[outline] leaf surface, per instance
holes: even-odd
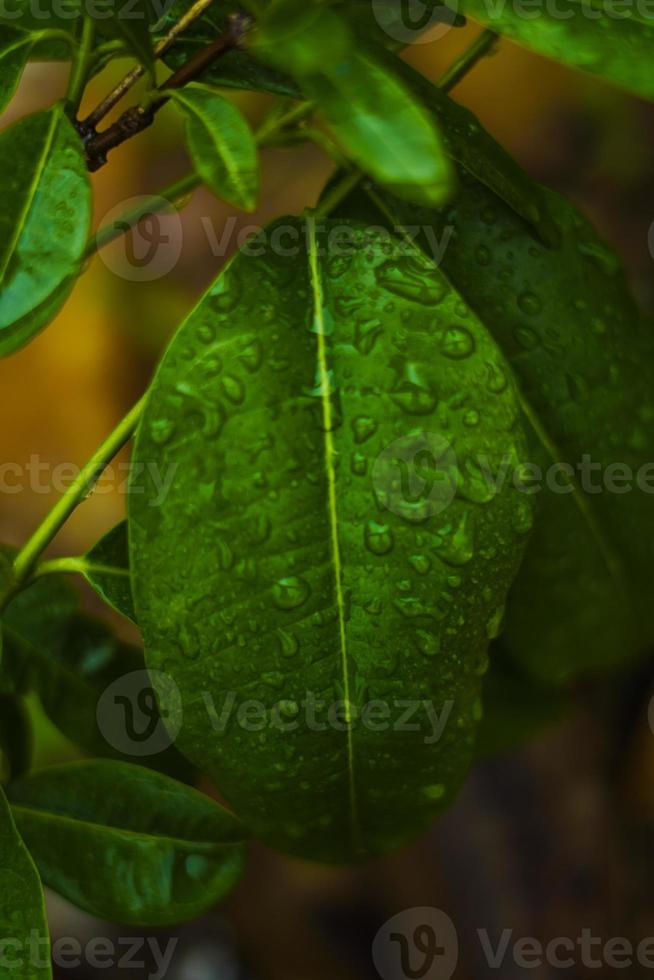
[[[636,94],[650,99],[654,98],[654,76],[651,70],[651,56],[654,43],[654,13],[612,0],[596,3],[589,0],[560,0],[555,9],[540,0],[528,2],[528,11],[513,3],[489,6],[486,0],[464,0],[456,6],[459,11],[482,22],[493,30],[510,38],[540,54],[576,68],[593,73]]]
[[[112,921],[136,925],[166,925],[193,918],[220,900],[234,885],[243,871],[245,830],[231,814],[209,798],[162,775],[140,767],[107,760],[93,761],[50,767],[10,785],[8,792],[15,821],[33,856],[44,882],[83,910]]]
[[[5,947],[4,960],[11,964],[0,964],[0,980],[49,980],[52,976],[50,964],[40,965],[44,957],[49,958],[49,940],[43,892],[40,879],[31,857],[16,828],[4,791],[0,787],[0,936],[2,941],[11,940],[11,944]],[[34,958],[35,938],[38,943],[36,950],[38,959]]]
[[[107,603],[127,618],[136,624],[136,614],[134,610],[129,568],[127,524],[124,520],[110,530],[87,554],[82,562],[80,570],[90,584]]]
[[[426,260],[361,227],[351,225],[349,253],[328,221],[318,231],[313,220],[284,219],[233,261],[178,332],[156,376],[136,443],[134,459],[178,466],[166,500],[152,507],[154,485],[130,499],[130,551],[136,608],[150,669],[167,670],[180,689],[185,714],[178,746],[208,774],[257,836],[282,850],[325,861],[345,861],[388,850],[423,828],[454,795],[470,761],[491,624],[513,579],[530,523],[530,503],[509,489],[493,495],[475,465],[475,452],[519,458],[524,448],[515,391],[506,378],[503,360],[486,331]],[[413,731],[396,730],[401,705],[413,706]],[[441,735],[434,734],[427,707],[443,719]],[[387,720],[367,720],[380,701]]]
[[[0,356],[11,354],[26,343],[45,326],[63,304],[80,270],[90,226],[91,210],[91,194],[81,141],[59,105],[51,109],[24,118],[0,134],[0,170],[5,190],[5,205],[0,216]]]
[[[259,190],[259,173],[257,148],[251,129],[239,110],[229,101],[208,85],[194,83],[171,93],[175,102],[184,112],[187,118],[186,140],[196,172],[216,195],[227,202],[247,211],[253,211],[257,205]]]
[[[8,27],[0,26],[0,111],[4,110],[15,93],[30,52],[30,42],[23,32]]]
[[[654,626],[647,583],[654,558],[654,540],[642,531],[651,521],[651,475],[646,468],[654,456],[653,429],[647,420],[654,418],[653,335],[636,311],[618,261],[574,207],[558,195],[540,188],[559,231],[560,245],[549,249],[536,240],[522,220],[483,184],[462,173],[462,191],[454,207],[445,212],[415,208],[380,191],[376,197],[383,210],[351,197],[341,211],[370,221],[423,228],[419,243],[430,253],[430,239],[450,229],[450,243],[441,256],[441,268],[473,309],[481,316],[511,364],[530,432],[530,460],[542,473],[536,498],[540,514],[521,572],[513,588],[506,621],[505,641],[516,658],[542,680],[556,683],[580,672],[621,663],[638,652],[654,637]],[[606,481],[620,476],[616,466],[627,466],[633,478],[614,492]],[[571,482],[555,470],[559,464],[573,469]]]

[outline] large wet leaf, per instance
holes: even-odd
[[[651,523],[653,432],[650,420],[654,418],[654,337],[637,314],[618,261],[572,205],[554,193],[547,191],[548,208],[560,231],[560,247],[545,248],[522,220],[483,184],[462,173],[462,189],[456,204],[446,212],[417,209],[378,191],[383,210],[353,197],[343,205],[343,214],[355,214],[375,223],[404,224],[424,229],[417,241],[432,255],[430,240],[449,230],[449,243],[440,257],[441,269],[488,326],[511,364],[531,433],[531,461],[543,471],[536,499],[541,512],[521,572],[512,589],[504,639],[517,658],[544,680],[554,681],[587,669],[621,663],[654,638],[654,627],[647,585],[654,562],[654,538],[643,530]],[[573,467],[573,480],[552,466]],[[623,479],[624,465],[633,479]]]
[[[38,873],[28,851],[17,831],[3,790],[0,787],[0,937],[2,941],[11,940],[11,944],[5,947],[4,964],[0,964],[0,980],[49,980],[52,976],[50,964],[40,965],[49,955],[49,941],[43,891]],[[33,956],[36,947],[37,959]]]
[[[37,693],[48,717],[66,736],[88,754],[139,760],[179,778],[191,779],[190,767],[155,729],[161,723],[151,687],[147,679],[142,653],[137,647],[119,641],[111,630],[101,622],[81,613],[75,592],[62,577],[49,576],[37,581],[13,599],[2,616],[4,646],[0,672],[0,691],[12,694]]]
[[[0,134],[0,173],[5,191],[4,204],[0,218],[0,356],[11,354],[26,343],[49,322],[64,302],[80,270],[90,226],[91,210],[91,195],[83,149],[80,139],[59,105],[51,109],[24,118]]]
[[[284,850],[321,860],[341,861],[391,849],[421,829],[450,801],[466,772],[473,745],[486,652],[531,524],[530,502],[509,487],[494,495],[481,476],[475,457],[519,459],[524,451],[518,404],[503,359],[484,328],[427,261],[358,226],[350,226],[347,245],[332,222],[314,237],[314,222],[287,219],[269,228],[250,254],[239,254],[180,329],[157,374],[136,443],[135,459],[178,466],[166,500],[152,507],[154,486],[130,498],[130,553],[136,605],[149,667],[168,671],[181,691],[185,719],[177,745],[205,770],[257,836]]]
[[[49,768],[10,785],[7,790],[16,823],[33,856],[44,882],[76,905],[94,915],[124,924],[157,925],[176,923],[197,916],[225,896],[240,877],[244,864],[245,829],[230,813],[209,798],[162,775],[136,766],[106,760],[75,763]]]
[[[586,0],[560,0],[554,10],[546,3],[528,1],[528,12],[513,4],[490,5],[484,0],[464,0],[456,6],[457,11],[477,19],[496,32],[503,34],[541,54],[566,64],[598,75],[641,96],[654,99],[654,75],[651,69],[651,57],[654,41],[654,12],[627,6],[614,0],[602,0],[601,4]]]

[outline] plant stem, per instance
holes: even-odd
[[[52,574],[83,574],[86,569],[87,565],[85,558],[81,556],[79,557],[69,557],[45,561],[41,563],[36,567],[31,576],[32,580]]]
[[[145,395],[130,411],[98,448],[68,488],[20,551],[14,562],[14,577],[17,585],[22,584],[31,574],[40,556],[78,506],[88,495],[106,467],[132,436],[141,417],[145,404]]]
[[[250,15],[235,13],[229,19],[226,31],[199,51],[166,80],[163,85],[156,89],[146,104],[134,106],[124,112],[116,122],[100,133],[89,128],[88,120],[77,125],[86,145],[87,167],[92,172],[99,170],[107,161],[107,153],[149,127],[154,121],[155,115],[168,101],[167,91],[182,87],[202,75],[207,67],[230,51],[240,46],[251,25]]]
[[[76,116],[82,99],[88,76],[88,70],[92,54],[93,43],[95,34],[95,21],[90,17],[84,17],[82,25],[82,31],[78,50],[73,60],[66,98],[67,113],[73,120]]]
[[[138,65],[131,70],[80,125],[88,131],[96,130],[97,126],[120,101],[144,74],[145,70],[143,66]],[[177,38],[181,34],[210,7],[214,0],[197,0],[190,8],[173,26],[166,36],[155,45],[154,52],[155,58],[159,58],[170,48]]]
[[[98,251],[135,227],[144,216],[159,213],[175,206],[176,202],[182,199],[194,190],[202,183],[201,177],[192,171],[151,197],[144,200],[135,208],[125,212],[116,220],[102,228],[90,238],[85,251],[85,258],[90,258]]]
[[[485,29],[479,34],[475,40],[447,70],[438,83],[439,88],[448,93],[455,87],[482,58],[490,54],[499,37],[493,30]]]

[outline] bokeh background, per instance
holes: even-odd
[[[485,927],[496,939],[505,928],[545,941],[556,936],[578,937],[584,927],[605,938],[654,936],[654,737],[647,721],[653,671],[647,663],[638,674],[615,683],[605,697],[582,697],[575,713],[543,732],[529,745],[478,765],[454,808],[420,841],[389,858],[355,870],[328,870],[283,858],[256,846],[247,875],[227,904],[199,922],[152,936],[179,938],[168,980],[255,978],[270,980],[371,980],[378,976],[371,957],[371,942],[384,921],[402,909],[432,905],[449,913],[459,933],[460,955],[455,978],[584,976],[598,973],[579,964],[570,972],[545,968],[523,971],[507,960],[500,971],[488,969],[474,931]],[[50,465],[81,464],[145,388],[165,343],[227,258],[213,255],[206,236],[207,221],[218,235],[232,215],[238,228],[313,205],[332,167],[328,159],[314,147],[264,152],[263,206],[255,216],[239,214],[200,189],[181,213],[181,257],[172,272],[152,282],[135,282],[117,275],[102,258],[94,257],[59,318],[23,352],[0,362],[0,460],[26,466],[33,456]],[[654,260],[648,248],[648,232],[654,217],[654,108],[588,76],[564,69],[502,40],[496,53],[482,62],[454,92],[533,175],[573,198],[623,258],[641,304],[654,309]],[[155,127],[113,153],[109,165],[93,177],[97,224],[124,199],[158,191],[188,169],[179,118],[167,107]],[[116,481],[91,497],[67,524],[51,554],[80,554],[124,515],[125,499]],[[0,540],[21,544],[54,502],[54,491],[26,489],[16,494],[0,493]],[[45,105],[65,91],[67,69],[57,64],[32,64],[3,120],[5,124]],[[407,60],[435,80],[479,30],[472,25],[406,51]],[[49,903],[54,936],[127,936],[135,932],[92,920],[51,895]],[[37,749],[39,763],[70,757],[74,751],[41,719]],[[153,971],[151,964],[143,968],[59,970],[61,978],[144,977]],[[87,98],[90,110],[129,66],[122,62],[95,79]],[[269,100],[246,93],[231,94],[253,122],[261,118]],[[87,593],[85,603],[105,615]]]

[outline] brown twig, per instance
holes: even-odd
[[[199,51],[183,65],[157,89],[154,97],[144,106],[134,106],[126,110],[115,123],[100,133],[93,131],[82,132],[86,145],[87,164],[89,171],[94,172],[100,169],[107,161],[107,154],[113,149],[130,139],[150,126],[159,110],[169,99],[165,92],[182,87],[201,76],[210,65],[242,43],[251,25],[251,20],[248,14],[236,13],[229,18],[226,31]]]

